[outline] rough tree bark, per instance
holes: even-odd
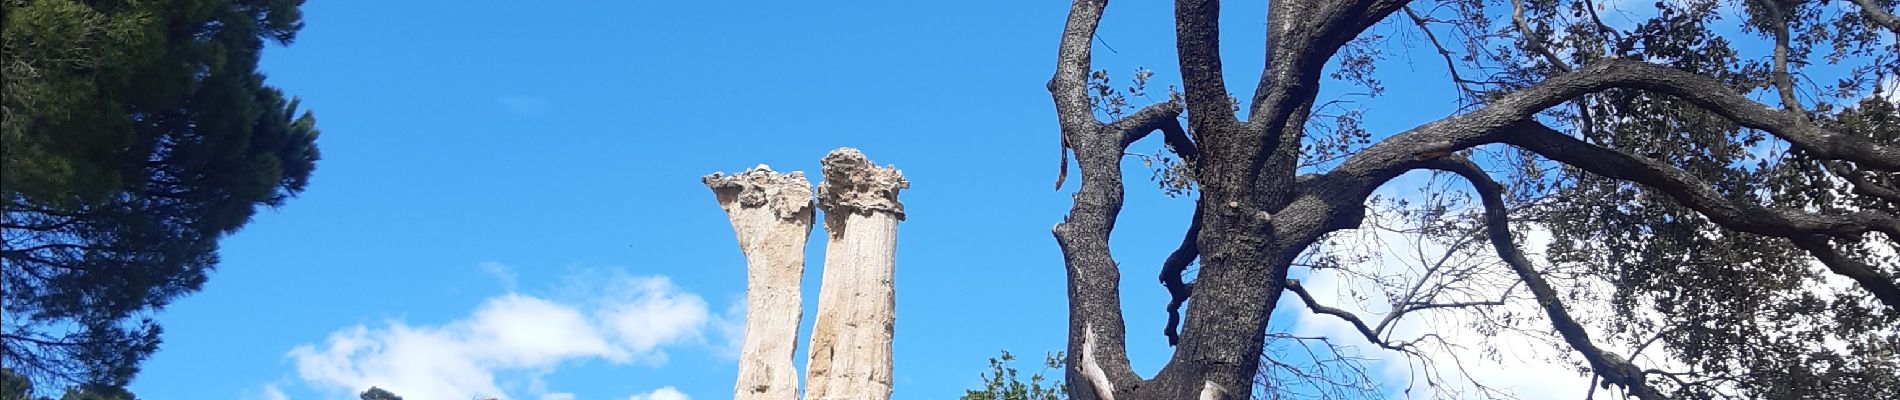
[[[817,314],[811,341],[804,400],[853,399],[888,399],[892,391],[892,338],[894,326],[894,302],[893,279],[897,223],[905,217],[902,204],[897,200],[898,191],[909,187],[901,172],[892,167],[877,167],[856,149],[844,148],[831,152],[822,161],[823,181],[819,188],[818,203],[824,212],[828,240]]]
[[[800,286],[805,260],[804,250],[813,225],[814,211],[812,186],[800,171],[781,175],[762,165],[735,175],[712,174],[701,179],[713,191],[732,224],[747,262],[747,315],[734,399],[765,400],[792,400],[796,398],[798,377],[793,361],[803,305]]]
[[[1410,0],[1276,0],[1268,3],[1266,64],[1243,120],[1235,116],[1235,102],[1222,75],[1218,0],[1178,0],[1175,9],[1177,48],[1184,91],[1179,100],[1155,104],[1115,121],[1099,121],[1088,100],[1091,44],[1107,0],[1075,0],[1060,38],[1055,74],[1047,85],[1056,107],[1065,155],[1072,149],[1082,178],[1069,214],[1052,230],[1064,255],[1070,306],[1066,376],[1073,399],[1244,399],[1250,395],[1270,315],[1284,290],[1291,262],[1326,233],[1360,226],[1367,196],[1386,181],[1412,169],[1448,169],[1445,158],[1479,145],[1501,144],[1519,147],[1558,162],[1577,164],[1590,172],[1643,184],[1710,217],[1728,229],[1791,239],[1890,305],[1900,308],[1894,280],[1833,254],[1829,238],[1856,238],[1874,231],[1896,236],[1896,218],[1885,214],[1832,215],[1735,203],[1702,189],[1707,185],[1675,167],[1630,161],[1592,144],[1562,141],[1535,120],[1537,114],[1565,102],[1610,89],[1640,90],[1683,99],[1743,126],[1763,130],[1818,159],[1851,162],[1871,171],[1900,171],[1900,149],[1825,130],[1797,113],[1766,107],[1708,77],[1639,61],[1615,60],[1564,68],[1543,82],[1486,101],[1481,108],[1395,134],[1351,155],[1327,173],[1301,175],[1296,168],[1325,63],[1347,43],[1406,4]],[[1162,267],[1162,282],[1172,294],[1171,313],[1185,301],[1186,311],[1176,340],[1172,315],[1165,331],[1176,348],[1168,362],[1152,379],[1136,375],[1127,359],[1117,263],[1107,246],[1123,201],[1120,162],[1128,145],[1158,130],[1169,144],[1193,164],[1200,195],[1187,239]],[[1586,335],[1564,334],[1607,380],[1638,396],[1655,396],[1636,366],[1601,355]],[[1502,256],[1515,254],[1498,219],[1490,233]],[[1544,302],[1561,331],[1572,330],[1560,302]],[[1201,266],[1194,283],[1182,282],[1183,266],[1198,256]],[[1539,279],[1526,263],[1514,263],[1533,286]],[[1470,175],[1481,186],[1489,179]],[[1185,110],[1187,127],[1177,121]]]

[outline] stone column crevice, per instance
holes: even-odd
[[[715,173],[702,178],[729,217],[747,264],[746,318],[734,399],[753,400],[795,400],[798,389],[798,373],[793,365],[794,355],[803,308],[800,285],[805,261],[805,249],[814,221],[813,188],[801,171],[782,174],[761,165],[734,175]]]
[[[816,318],[811,338],[804,400],[865,399],[888,400],[892,391],[892,339],[894,331],[894,260],[897,223],[905,218],[903,206],[897,199],[898,192],[910,186],[902,173],[892,166],[878,167],[856,149],[842,148],[832,152],[822,160],[823,179],[818,190],[818,207],[824,211],[828,239]]]

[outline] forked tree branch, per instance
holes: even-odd
[[[1900,310],[1900,284],[1896,284],[1895,278],[1882,273],[1875,267],[1841,254],[1829,243],[1827,238],[1816,235],[1792,238],[1795,245],[1807,251],[1834,273],[1848,277],[1856,282],[1892,309]]]
[[[1565,62],[1546,46],[1546,38],[1533,30],[1527,21],[1523,4],[1524,0],[1512,0],[1512,18],[1514,26],[1525,36],[1526,47],[1533,52],[1540,55],[1554,68],[1561,72],[1568,72],[1572,70],[1571,66]]]
[[[1056,105],[1063,132],[1061,139],[1061,161],[1055,187],[1058,191],[1066,181],[1070,151],[1075,148],[1077,138],[1070,137],[1073,132],[1091,132],[1104,129],[1119,138],[1120,146],[1124,148],[1153,131],[1162,130],[1167,135],[1169,145],[1178,147],[1187,144],[1190,152],[1196,151],[1176,120],[1182,111],[1179,102],[1169,101],[1153,104],[1115,121],[1104,124],[1096,119],[1088,103],[1087,84],[1091,61],[1091,42],[1107,0],[1077,0],[1073,6],[1059,48],[1057,72],[1047,84]]]
[[[1285,286],[1285,290],[1295,293],[1307,308],[1317,314],[1328,315],[1348,323],[1370,343],[1385,349],[1396,351],[1418,357],[1427,357],[1415,345],[1424,338],[1401,342],[1393,342],[1381,336],[1389,325],[1409,313],[1426,310],[1444,308],[1456,308],[1504,305],[1504,300],[1424,304],[1395,308],[1375,326],[1369,324],[1352,312],[1320,304],[1299,279],[1289,279]]]
[[[1301,129],[1324,63],[1345,44],[1410,0],[1291,0],[1270,2],[1266,64],[1245,126],[1239,126],[1221,71],[1217,0],[1180,0],[1175,7],[1177,42],[1186,103],[1150,106],[1125,120],[1102,123],[1087,104],[1090,46],[1106,0],[1075,0],[1062,35],[1056,74],[1048,84],[1061,122],[1065,164],[1072,149],[1083,173],[1070,214],[1054,230],[1068,270],[1070,394],[1081,400],[1159,393],[1178,398],[1194,385],[1203,396],[1232,396],[1216,383],[1232,384],[1233,371],[1254,368],[1222,352],[1181,352],[1154,380],[1142,380],[1128,364],[1119,289],[1119,269],[1108,249],[1108,238],[1123,204],[1120,158],[1129,144],[1158,129],[1178,151],[1188,134],[1173,118],[1186,107],[1196,141],[1209,153],[1202,163],[1224,167],[1207,171],[1221,195],[1273,192],[1238,200],[1272,204],[1275,214],[1249,209],[1247,229],[1266,229],[1276,247],[1301,248],[1329,231],[1359,225],[1365,197],[1378,185],[1407,170],[1440,166],[1454,153],[1478,145],[1501,142],[1521,128],[1535,128],[1534,114],[1582,96],[1611,89],[1641,90],[1681,98],[1745,126],[1767,131],[1820,159],[1852,162],[1861,170],[1900,171],[1900,148],[1823,130],[1799,114],[1764,107],[1714,79],[1643,62],[1614,60],[1585,66],[1492,101],[1475,112],[1427,124],[1384,140],[1354,155],[1328,174],[1291,184],[1294,161],[1276,159],[1285,170],[1262,174],[1269,159],[1297,154]],[[1557,327],[1607,381],[1618,383],[1645,399],[1658,396],[1634,366],[1596,348],[1561,306],[1551,288],[1512,245],[1497,184],[1461,158],[1462,167],[1485,197],[1493,242],[1543,303]],[[1842,236],[1873,229],[1893,233],[1892,217],[1860,227],[1842,227],[1834,217],[1806,218],[1800,214],[1780,214],[1766,222],[1744,219],[1747,223],[1804,234]],[[1222,328],[1213,332],[1190,330],[1187,337],[1214,337],[1218,341],[1189,343],[1194,349],[1247,342]],[[1209,321],[1222,309],[1196,307],[1188,325]],[[1185,264],[1172,259],[1162,269],[1178,278]],[[1207,243],[1218,261],[1232,242]],[[1272,291],[1264,306],[1248,305],[1248,314],[1263,306],[1269,312],[1280,291]],[[1202,380],[1212,362],[1221,362],[1219,378]],[[1216,269],[1233,277],[1259,277],[1224,267]],[[1211,213],[1207,218],[1219,226],[1231,216]],[[1284,271],[1271,279],[1245,282],[1283,283]],[[1258,207],[1221,198],[1228,207]],[[1233,286],[1237,280],[1210,280],[1212,284]]]
[[[1169,146],[1176,147],[1176,153],[1198,153],[1198,149],[1193,146],[1191,141],[1186,135],[1179,122],[1181,107],[1178,102],[1168,101],[1150,105],[1119,120],[1109,123],[1107,127],[1109,133],[1119,137],[1119,145],[1124,148],[1156,131],[1162,131]],[[1190,154],[1181,154],[1186,158]],[[1180,149],[1185,145],[1187,149]]]
[[[1236,120],[1226,88],[1222,67],[1219,36],[1219,14],[1220,5],[1218,0],[1183,0],[1175,2],[1176,36],[1176,46],[1185,99],[1191,121],[1199,132],[1221,131],[1209,128],[1232,126]]]
[[[1853,190],[1855,193],[1884,200],[1893,203],[1900,204],[1900,191],[1892,187],[1879,184],[1868,177],[1854,174],[1836,172],[1853,185]]]
[[[1550,49],[1547,36],[1538,33],[1529,24],[1525,15],[1524,0],[1512,0],[1512,19],[1514,24],[1523,36],[1528,50],[1542,56],[1548,64],[1559,73],[1566,73],[1572,71],[1573,67]],[[1589,103],[1590,95],[1582,95],[1574,99],[1579,118],[1578,125],[1583,131],[1586,137],[1595,137],[1596,133],[1595,121],[1591,115]],[[1594,19],[1595,13],[1594,4],[1586,6]],[[1600,29],[1603,28],[1599,20],[1597,24]]]
[[[1165,144],[1190,165],[1199,157],[1199,149],[1178,121],[1180,108],[1177,102],[1157,103],[1108,126],[1110,132],[1120,132],[1121,141],[1118,145],[1124,149],[1157,130],[1163,132]],[[1180,309],[1191,293],[1191,284],[1184,282],[1183,277],[1186,267],[1200,256],[1197,240],[1202,222],[1200,206],[1198,201],[1182,242],[1164,261],[1159,274],[1159,280],[1169,292],[1170,300],[1166,307],[1168,318],[1163,331],[1170,346],[1178,345],[1179,337],[1177,330],[1180,319]]]
[[[1773,209],[1755,203],[1734,201],[1718,192],[1709,184],[1685,171],[1651,159],[1637,157],[1621,151],[1592,145],[1537,123],[1525,123],[1512,133],[1501,136],[1501,141],[1527,150],[1549,159],[1571,165],[1597,175],[1639,183],[1661,192],[1728,229],[1768,236],[1794,238],[1816,235],[1846,238],[1857,237],[1871,231],[1881,232],[1900,238],[1900,218],[1878,211],[1866,210],[1846,215],[1827,215],[1795,210]]]
[[[1356,227],[1363,216],[1362,201],[1378,186],[1425,161],[1479,145],[1498,142],[1516,128],[1532,128],[1531,115],[1578,96],[1615,88],[1646,90],[1684,99],[1747,127],[1761,129],[1798,146],[1817,158],[1851,161],[1866,169],[1900,172],[1900,148],[1841,133],[1829,132],[1796,114],[1768,108],[1730,90],[1714,79],[1654,64],[1627,60],[1612,60],[1591,65],[1501,97],[1471,113],[1438,120],[1386,138],[1347,158],[1339,167],[1320,176],[1283,212],[1327,217],[1277,222],[1275,235],[1304,243],[1331,231]],[[1883,231],[1891,230],[1892,222],[1873,221],[1869,225]]]
[[[1850,0],[1858,6],[1866,17],[1873,22],[1893,32],[1897,35],[1900,35],[1900,17],[1896,17],[1892,10],[1887,10],[1882,8],[1872,0]]]
[[[1066,378],[1071,396],[1079,400],[1113,398],[1117,392],[1131,389],[1142,380],[1128,364],[1119,288],[1119,269],[1109,249],[1108,238],[1122,206],[1123,192],[1119,162],[1125,148],[1121,143],[1126,133],[1112,130],[1096,119],[1088,103],[1087,85],[1092,38],[1102,15],[1106,0],[1075,0],[1072,5],[1059,46],[1056,72],[1048,84],[1059,117],[1063,147],[1072,150],[1082,172],[1081,186],[1075,193],[1072,208],[1062,222],[1054,226],[1053,233],[1062,251],[1067,272],[1067,289],[1070,302]]]
[[[1452,52],[1444,46],[1430,27],[1427,19],[1408,6],[1402,9],[1406,15],[1420,31],[1444,61],[1456,89],[1464,96],[1476,92],[1467,86],[1471,81],[1463,78]]]
[[[1621,386],[1631,395],[1646,400],[1659,400],[1664,398],[1662,394],[1647,383],[1642,369],[1616,355],[1598,348],[1582,325],[1569,315],[1558,292],[1534,268],[1530,260],[1517,248],[1509,226],[1509,219],[1502,197],[1504,188],[1476,165],[1463,157],[1451,156],[1423,162],[1419,167],[1455,173],[1467,179],[1481,198],[1485,209],[1485,223],[1488,237],[1499,255],[1525,283],[1545,311],[1553,326],[1569,345],[1582,354],[1597,376],[1601,377],[1605,382]]]
[[[1160,130],[1167,145],[1188,161],[1199,157],[1199,148],[1179,122],[1181,104],[1172,100],[1151,105],[1120,119],[1104,123],[1096,118],[1088,103],[1087,82],[1090,65],[1090,45],[1106,0],[1078,0],[1073,3],[1059,48],[1057,72],[1048,85],[1060,118],[1064,150],[1064,171],[1071,150],[1082,171],[1081,183],[1068,216],[1053,229],[1068,269],[1070,357],[1067,373],[1071,395],[1077,399],[1112,398],[1138,389],[1145,380],[1135,374],[1127,359],[1119,286],[1119,268],[1110,251],[1108,239],[1123,203],[1120,161],[1129,145]]]
[[[1087,84],[1091,61],[1092,41],[1107,0],[1075,0],[1060,39],[1056,72],[1046,85],[1056,105],[1059,120],[1066,136],[1072,131],[1091,130],[1100,123],[1094,118],[1093,111],[1088,102]]]
[[[1880,182],[1880,180],[1867,174],[1855,172],[1837,163],[1829,163],[1823,162],[1824,168],[1835,175],[1847,181],[1851,186],[1852,192],[1861,195],[1866,196],[1900,205],[1900,189]],[[1893,178],[1900,179],[1900,175],[1894,175]],[[1900,182],[1893,179],[1886,179],[1889,181]]]
[[[1054,101],[1061,130],[1059,137],[1060,149],[1060,166],[1054,189],[1060,190],[1067,178],[1070,151],[1073,147],[1069,135],[1073,133],[1094,131],[1100,123],[1094,118],[1087,94],[1088,75],[1091,61],[1092,41],[1106,0],[1078,0],[1074,2],[1059,43],[1057,69],[1046,85]]]
[[[1302,125],[1317,94],[1322,67],[1343,47],[1366,30],[1407,5],[1412,0],[1346,0],[1342,1],[1269,1],[1265,68],[1255,88],[1245,130],[1249,133],[1233,145],[1268,149],[1274,157],[1286,157],[1297,152],[1301,145]],[[1265,163],[1265,157],[1254,157]],[[1278,131],[1278,136],[1266,135]]]
[[[1873,142],[1862,138],[1826,130],[1808,121],[1803,115],[1769,108],[1753,101],[1711,78],[1663,66],[1633,61],[1614,61],[1607,63],[1614,69],[1624,71],[1623,77],[1612,79],[1593,91],[1617,87],[1643,90],[1665,94],[1690,102],[1746,127],[1764,130],[1822,159],[1852,161],[1864,167],[1886,171],[1900,171],[1900,148]]]
[[[1110,124],[1107,129],[1112,132],[1118,132],[1121,138],[1121,146],[1125,148],[1156,130],[1162,130],[1167,137],[1167,143],[1179,153],[1183,151],[1194,153],[1198,152],[1180,125],[1177,119],[1180,113],[1180,105],[1176,102],[1170,101],[1153,104]],[[1054,188],[1059,191],[1066,181],[1071,147],[1067,135],[1063,135],[1061,142],[1059,171]]]
[[[1590,145],[1540,125],[1507,137],[1505,141],[1553,160],[1576,166],[1592,173],[1639,183],[1666,194],[1680,203],[1693,209],[1725,228],[1769,236],[1789,238],[1837,273],[1851,278],[1890,307],[1900,310],[1900,285],[1871,266],[1840,255],[1828,243],[1827,237],[1854,238],[1871,231],[1882,232],[1891,238],[1900,236],[1900,218],[1870,209],[1847,215],[1823,215],[1791,210],[1770,209],[1753,203],[1734,202],[1723,197],[1707,184],[1678,169],[1613,150]]]
[[[1789,64],[1791,15],[1778,4],[1776,0],[1754,0],[1767,14],[1768,23],[1773,25],[1766,28],[1771,31],[1773,39],[1773,49],[1771,73],[1771,79],[1784,109],[1790,112],[1800,114],[1802,109],[1795,90]]]
[[[1540,124],[1527,123],[1520,130],[1504,136],[1503,141],[1553,160],[1574,166],[1597,175],[1638,183],[1665,194],[1727,229],[1769,236],[1788,238],[1820,260],[1834,272],[1851,278],[1893,309],[1900,310],[1900,286],[1893,278],[1884,276],[1872,267],[1838,254],[1828,243],[1827,237],[1854,238],[1872,231],[1882,232],[1891,238],[1900,236],[1900,218],[1878,211],[1866,210],[1846,215],[1826,215],[1786,209],[1773,209],[1753,203],[1733,201],[1717,192],[1707,183],[1681,170],[1650,159],[1639,158],[1620,151],[1591,145]]]
[[[1353,313],[1345,310],[1322,305],[1305,289],[1300,280],[1296,279],[1288,279],[1285,289],[1296,294],[1307,308],[1315,313],[1334,317],[1348,323],[1369,342],[1382,348],[1409,353],[1416,353],[1405,344],[1395,345],[1391,344],[1382,339],[1377,331]]]
[[[1284,103],[1260,101],[1276,93],[1317,89],[1309,87],[1312,82],[1302,82],[1300,78],[1316,79],[1319,74],[1313,74],[1343,46],[1367,29],[1408,5],[1413,0],[1347,0],[1343,1],[1291,1],[1269,2],[1268,48],[1266,52],[1268,72],[1262,75],[1253,97],[1255,102],[1249,115],[1258,116],[1266,115],[1266,111],[1286,108]]]

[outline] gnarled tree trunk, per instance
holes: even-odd
[[[1067,385],[1072,399],[1243,399],[1252,392],[1268,322],[1284,290],[1301,290],[1286,280],[1293,260],[1327,233],[1360,227],[1371,191],[1405,171],[1446,168],[1462,151],[1493,144],[1509,145],[1595,174],[1643,185],[1697,211],[1728,230],[1789,239],[1890,306],[1900,308],[1900,283],[1828,244],[1832,240],[1858,240],[1870,231],[1900,238],[1900,224],[1888,213],[1827,214],[1741,202],[1678,167],[1587,142],[1544,125],[1538,115],[1564,103],[1609,90],[1637,90],[1680,98],[1743,127],[1762,130],[1818,160],[1845,162],[1882,175],[1900,171],[1900,148],[1818,126],[1795,106],[1790,112],[1766,108],[1714,78],[1648,62],[1612,57],[1583,65],[1554,67],[1542,81],[1489,95],[1478,107],[1386,137],[1353,151],[1324,172],[1302,174],[1299,167],[1319,87],[1329,59],[1371,27],[1414,2],[1407,0],[1278,0],[1267,3],[1265,68],[1245,108],[1232,96],[1223,72],[1220,47],[1220,1],[1176,0],[1175,37],[1183,90],[1176,96],[1125,115],[1115,108],[1107,121],[1097,118],[1102,105],[1089,96],[1101,86],[1091,79],[1091,49],[1106,0],[1074,0],[1059,43],[1055,75],[1047,83],[1060,122],[1064,172],[1071,150],[1080,168],[1081,181],[1068,216],[1053,229],[1067,268],[1069,307]],[[1176,347],[1167,364],[1151,378],[1140,377],[1129,364],[1119,284],[1123,266],[1112,256],[1109,241],[1123,202],[1121,161],[1129,145],[1157,131],[1190,166],[1201,196],[1181,247],[1162,264],[1160,280],[1172,295],[1165,334]],[[1659,396],[1635,364],[1599,352],[1556,302],[1539,298],[1560,331],[1590,361],[1596,375],[1638,397]],[[1893,189],[1854,180],[1857,192],[1892,199]],[[1863,5],[1870,19],[1892,29],[1891,12]],[[1512,262],[1529,286],[1541,286],[1527,262]],[[1501,256],[1511,252],[1506,229],[1492,228]],[[1201,263],[1193,283],[1185,282],[1184,268],[1197,258]],[[1475,183],[1489,182],[1476,167],[1461,167]],[[1786,75],[1786,57],[1777,56],[1776,75]],[[1335,310],[1330,313],[1364,327],[1357,318]],[[1367,340],[1391,348],[1381,337],[1367,332]],[[1530,51],[1548,51],[1546,45],[1533,43]],[[1540,37],[1526,28],[1528,42]],[[1783,93],[1794,90],[1780,78]]]
[[[762,165],[735,175],[712,174],[702,179],[714,192],[721,206],[727,213],[747,261],[748,275],[746,311],[747,315],[734,398],[758,400],[791,400],[796,398],[798,379],[793,359],[802,311],[800,284],[805,260],[804,250],[813,224],[813,193],[809,181],[799,172],[779,174]]]
[[[818,311],[811,340],[805,400],[852,399],[888,399],[892,391],[892,338],[894,326],[894,297],[893,282],[896,223],[904,218],[903,208],[896,198],[900,190],[910,186],[899,171],[891,167],[876,167],[856,149],[844,148],[832,152],[822,161],[823,180],[819,189],[819,206],[824,210],[828,241]]]

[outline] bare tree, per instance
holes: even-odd
[[[1296,262],[1335,232],[1362,227],[1368,197],[1385,182],[1408,171],[1434,169],[1469,180],[1484,209],[1476,230],[1535,300],[1563,344],[1574,350],[1603,385],[1637,398],[1716,397],[1725,393],[1698,371],[1673,372],[1636,365],[1628,358],[1604,350],[1566,307],[1566,299],[1513,242],[1506,186],[1468,157],[1476,147],[1501,148],[1568,174],[1559,179],[1518,176],[1530,183],[1579,188],[1606,181],[1644,193],[1645,204],[1671,204],[1720,234],[1800,250],[1801,262],[1814,261],[1854,283],[1853,289],[1878,300],[1872,321],[1892,321],[1900,302],[1893,264],[1876,264],[1868,248],[1900,248],[1894,184],[1900,183],[1900,137],[1888,123],[1847,124],[1844,110],[1804,107],[1792,65],[1818,43],[1833,43],[1842,57],[1872,59],[1861,71],[1876,76],[1897,72],[1893,52],[1893,1],[1856,0],[1859,12],[1824,14],[1817,4],[1778,0],[1748,1],[1746,27],[1771,37],[1773,61],[1743,66],[1729,54],[1698,54],[1719,1],[1656,3],[1663,15],[1626,30],[1602,24],[1593,1],[1447,1],[1435,4],[1402,0],[1278,0],[1268,3],[1265,69],[1246,103],[1229,95],[1222,71],[1218,1],[1180,0],[1175,5],[1176,41],[1183,90],[1177,97],[1104,120],[1092,92],[1091,46],[1106,0],[1076,0],[1061,36],[1055,75],[1048,83],[1060,124],[1065,168],[1071,150],[1081,172],[1072,210],[1053,230],[1068,270],[1069,308],[1067,382],[1076,399],[1235,399],[1249,397],[1262,368],[1270,316],[1283,293],[1294,292],[1311,310],[1349,321],[1382,348],[1401,349],[1356,315],[1325,306],[1287,278]],[[1348,146],[1326,162],[1312,163],[1316,102],[1329,60],[1350,55],[1369,28],[1401,12],[1444,56],[1467,110],[1360,146]],[[1107,244],[1123,202],[1122,160],[1130,145],[1157,131],[1189,167],[1199,195],[1185,237],[1160,268],[1160,280],[1173,296],[1166,334],[1176,348],[1166,365],[1152,377],[1137,376],[1127,358],[1119,281],[1122,270]],[[1805,164],[1814,177],[1803,188],[1830,192],[1783,201],[1751,191],[1766,184],[1740,185],[1672,150],[1739,152],[1752,145],[1748,132],[1760,132],[1788,147],[1788,165]],[[1709,125],[1726,135],[1698,136],[1695,148],[1659,138],[1701,128],[1638,126],[1659,121]],[[1769,107],[1748,98],[1749,85],[1762,82],[1778,97],[1782,107]],[[1893,121],[1891,101],[1863,105],[1871,120]],[[1892,380],[1861,382],[1865,394],[1900,390]],[[1712,379],[1781,379],[1734,373],[1711,373]],[[1705,69],[1693,57],[1728,57]],[[1460,33],[1457,43],[1437,37],[1445,28]],[[1197,259],[1200,266],[1191,283],[1183,274]],[[1900,358],[1889,353],[1860,355],[1863,360]],[[1492,29],[1492,19],[1511,20],[1510,29]],[[1616,142],[1612,138],[1650,138],[1644,143]],[[1641,107],[1671,107],[1645,116]],[[1887,353],[1900,346],[1874,343]]]

